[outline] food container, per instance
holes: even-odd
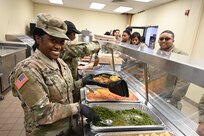
[[[122,97],[118,95],[111,93],[107,88],[103,88],[96,86],[87,86],[83,89],[85,89],[85,101],[88,103],[94,103],[111,102],[131,102],[129,103],[141,102],[137,97],[135,93],[130,90],[129,91],[129,97]]]
[[[163,131],[136,131],[132,132],[134,131],[122,132],[112,132],[102,133],[98,133],[94,136],[175,136],[172,132],[165,130],[161,130]]]
[[[131,131],[135,130],[139,131],[154,130],[164,130],[165,126],[164,124],[156,114],[152,111],[145,105],[141,103],[91,103],[87,104],[91,107],[94,107],[99,106],[107,108],[111,110],[119,110],[134,109],[132,108],[140,110],[146,113],[150,116],[150,118],[154,120],[155,123],[157,123],[157,125],[147,125],[129,126],[96,126],[92,124],[90,124],[91,131],[94,132],[106,132],[123,131]]]
[[[94,75],[91,79],[89,79],[90,84],[100,86],[106,88],[107,88],[111,91],[110,92],[117,94],[121,96],[129,97],[128,85],[127,85],[126,81],[121,78],[121,77],[117,75],[113,75],[108,73],[102,73]]]
[[[114,75],[118,75],[116,72],[112,71],[112,69],[105,70],[103,69],[107,69],[105,67],[107,66],[104,65],[102,65],[99,67],[104,70],[99,70],[96,68],[94,69],[96,70],[85,70],[81,71],[85,77],[85,75],[93,74],[96,75],[97,74],[106,73]],[[101,67],[102,67],[103,68],[101,68]]]

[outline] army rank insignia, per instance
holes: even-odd
[[[23,73],[15,80],[15,84],[17,88],[18,89],[19,89],[29,80],[27,76]]]

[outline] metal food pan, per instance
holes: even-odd
[[[163,130],[165,129],[165,125],[164,124],[158,116],[145,105],[141,103],[89,103],[88,105],[91,107],[99,106],[109,108],[107,109],[114,110],[119,110],[134,109],[132,108],[140,110],[148,114],[157,124],[158,125],[149,125],[131,126],[100,126],[96,126],[92,124],[90,124],[91,131],[94,132],[106,132],[123,131],[127,131],[136,130],[140,131],[153,130]]]
[[[84,88],[85,94],[85,101],[88,103],[96,103],[111,102],[126,102],[130,103],[128,102],[133,103],[141,102],[137,96],[133,91],[129,90],[137,99],[138,100],[90,100],[88,97],[88,91],[96,91],[94,90],[98,89],[102,87],[92,85],[90,87],[90,85]]]
[[[165,130],[161,130],[163,131],[135,131],[121,132],[112,132],[102,133],[98,133],[94,136],[151,136],[153,134],[157,134],[159,136],[162,134],[165,134],[163,133],[168,132],[169,136],[175,136],[172,132]],[[168,135],[164,135],[162,136],[166,136]]]
[[[92,74],[96,74],[94,75],[98,74],[105,73],[113,75],[118,75],[119,77],[119,74],[117,72],[108,70],[100,70],[102,71],[96,70],[85,70],[82,72],[86,74],[84,75]]]

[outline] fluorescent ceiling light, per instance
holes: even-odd
[[[103,9],[105,6],[105,4],[100,3],[96,3],[92,2],[90,6],[91,9]]]
[[[50,3],[59,4],[63,4],[63,1],[61,0],[49,0]]]
[[[135,1],[144,2],[149,2],[153,0],[133,0]]]
[[[123,13],[133,9],[134,8],[127,7],[123,7],[122,6],[118,7],[118,8],[114,10],[114,12],[118,12]]]

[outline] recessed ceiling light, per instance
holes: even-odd
[[[127,7],[123,7],[122,6],[118,7],[118,8],[114,10],[114,12],[118,12],[123,13],[133,9],[134,8]]]
[[[63,1],[61,0],[49,0],[50,3],[57,4],[63,4]]]
[[[90,6],[91,9],[103,9],[105,6],[105,4],[100,3],[96,3],[92,2]]]
[[[144,2],[149,2],[153,0],[133,0],[135,1]]]

